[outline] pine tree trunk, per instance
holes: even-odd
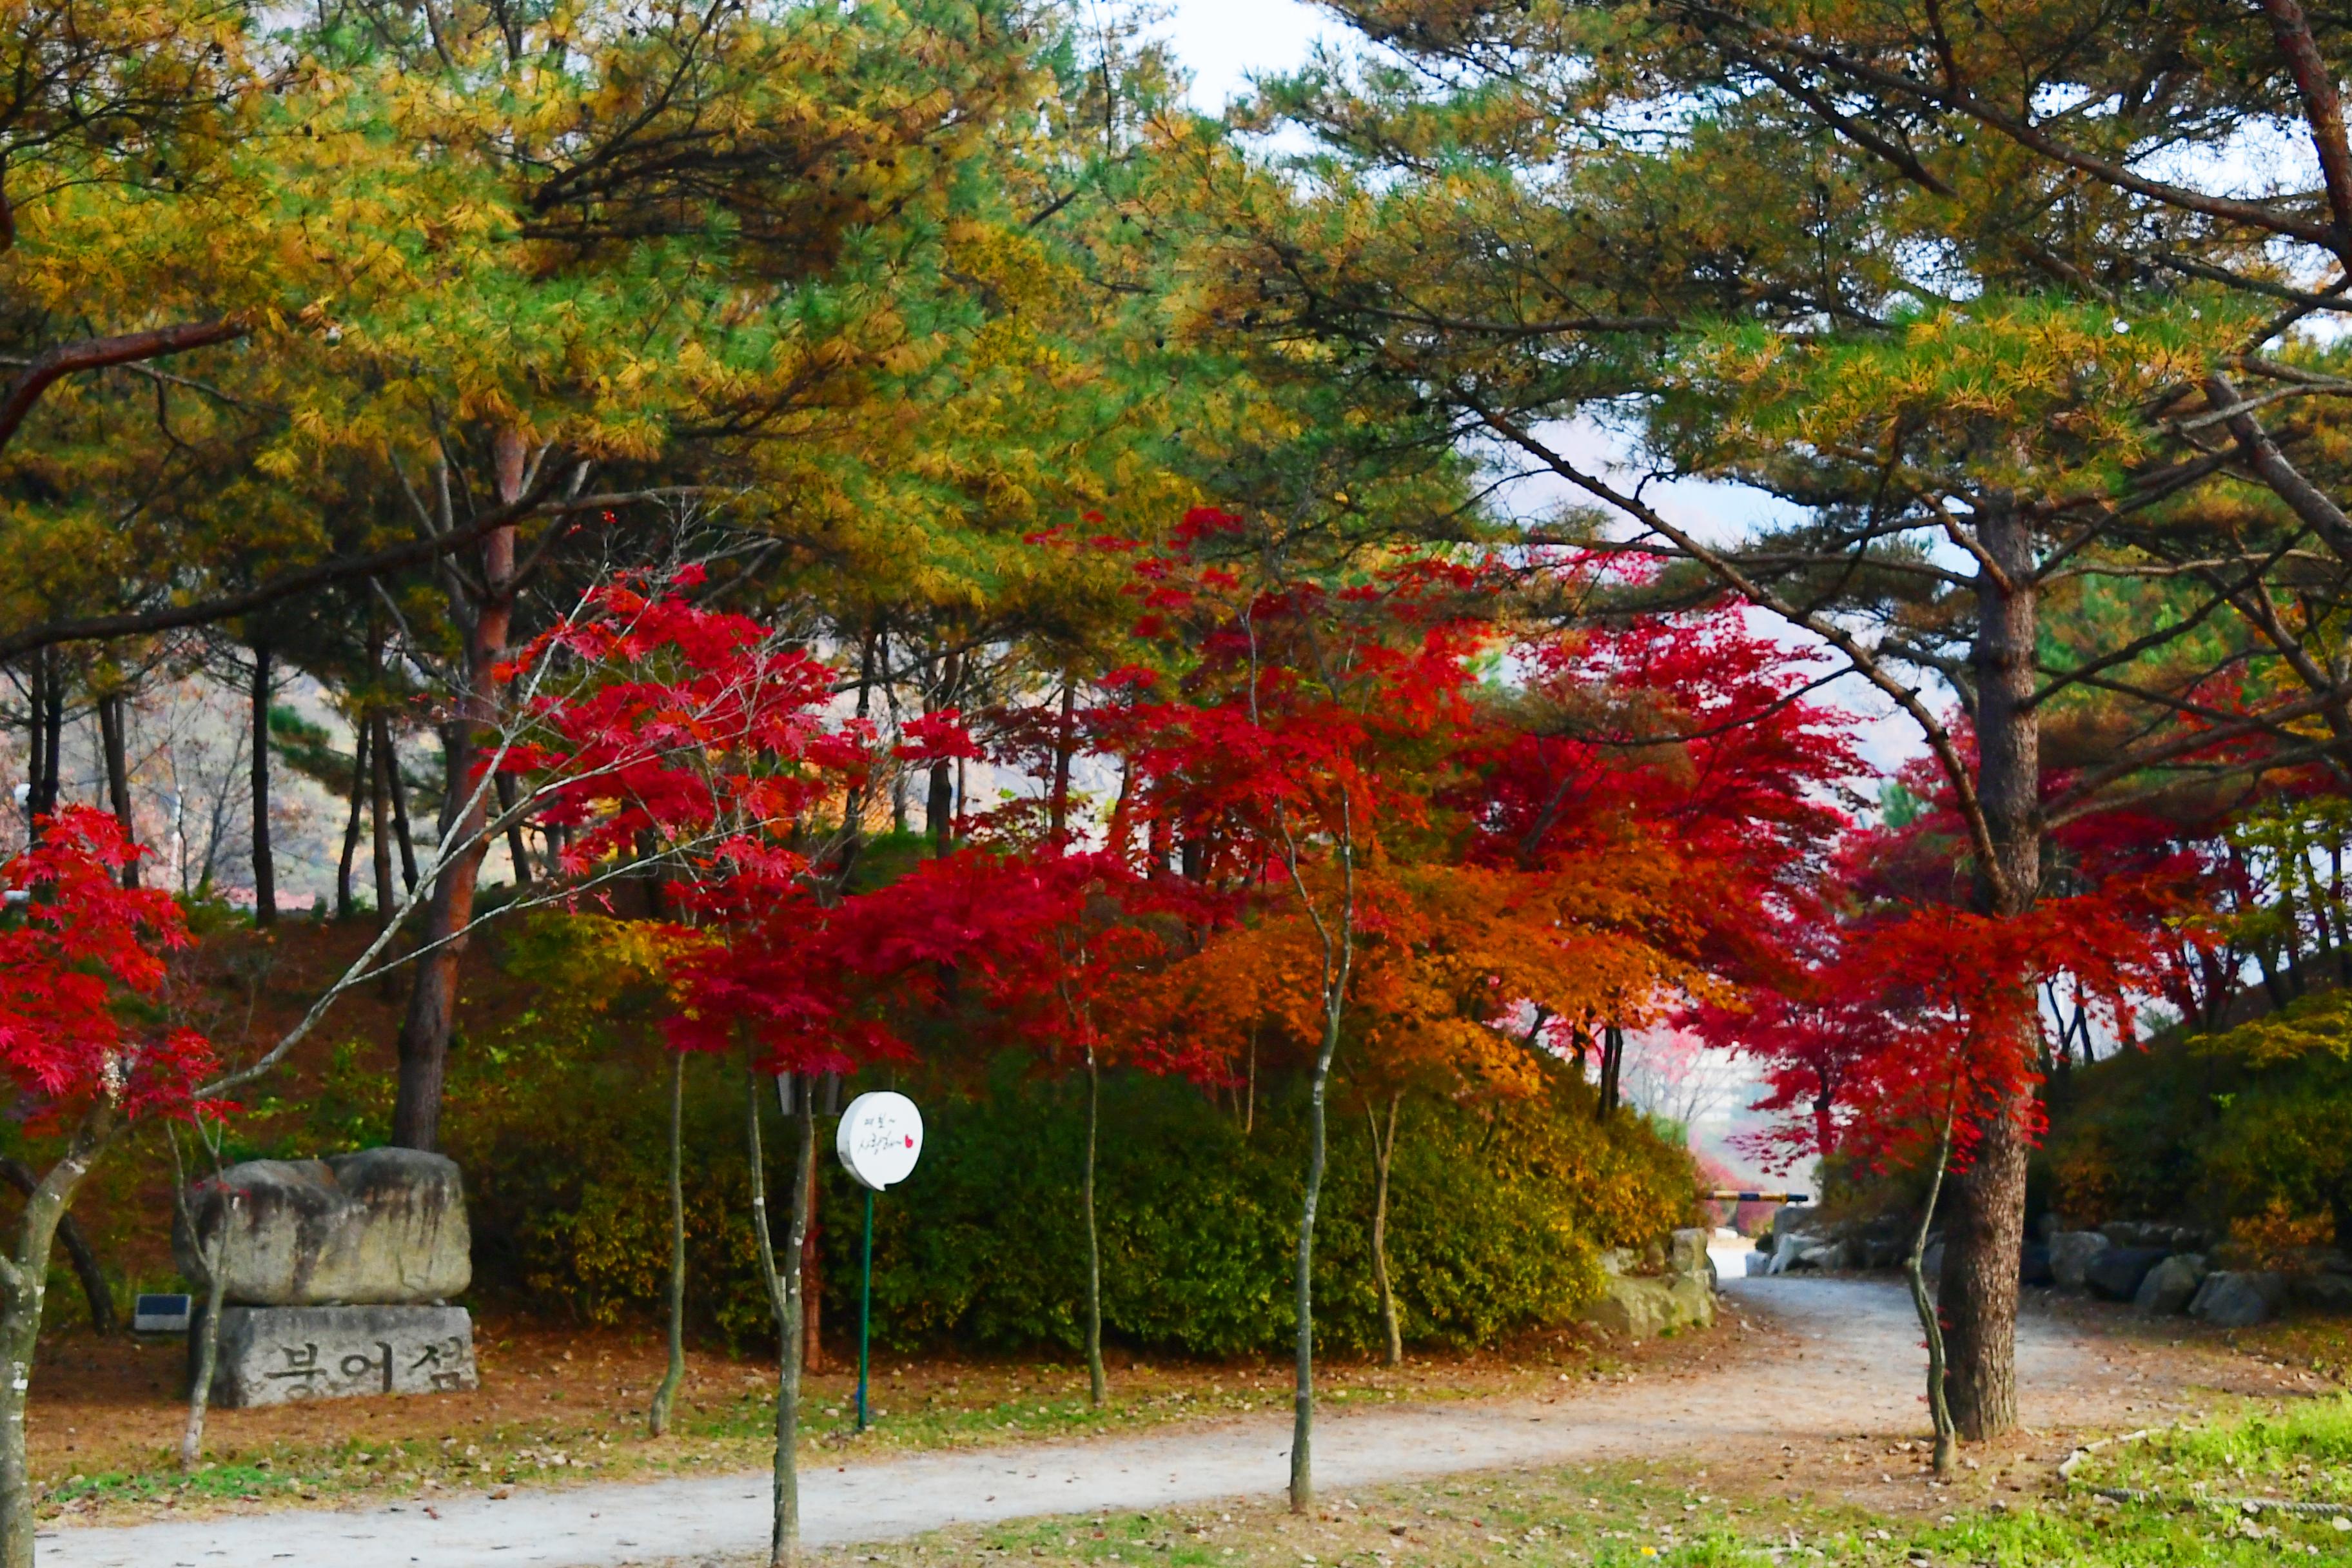
[[[390,807],[394,839],[399,857],[404,888],[412,889],[417,885],[419,873],[415,857],[406,789],[388,715],[379,713],[374,717],[376,769]],[[387,911],[394,906],[391,900],[385,900],[382,907]]]
[[[521,819],[513,816],[518,797],[516,782],[511,774],[501,773],[495,779],[495,795],[500,815],[508,820],[505,833],[513,870],[514,886],[519,889],[530,886],[532,880],[530,863]]]
[[[254,647],[255,666],[251,696],[251,746],[250,771],[252,862],[255,900],[255,924],[265,929],[275,924],[277,913],[273,854],[270,837],[271,781],[269,762],[270,745],[268,717],[272,666],[271,652],[265,644]]]
[[[138,838],[131,789],[127,740],[127,719],[122,694],[115,691],[99,700],[98,710],[105,773],[110,807],[127,841],[136,846]],[[123,866],[121,879],[125,889],[137,889],[141,884],[140,860],[135,857]]]
[[[2027,1083],[1990,1110],[1969,1170],[1957,1178],[1938,1296],[1950,1360],[1948,1391],[1956,1429],[1969,1442],[2005,1435],[2016,1426],[2015,1329],[2033,1089]],[[1989,914],[2009,919],[2026,913],[2039,895],[2040,849],[2038,716],[2034,705],[2037,613],[2032,539],[2028,521],[2012,510],[1988,505],[1979,523],[1979,541],[2009,585],[1982,570],[1978,579],[1979,793],[1998,863],[1981,878],[1980,901]],[[2021,1082],[2034,1048],[2029,1027],[2015,1043]]]
[[[337,890],[337,920],[347,922],[356,918],[354,871],[358,844],[362,835],[363,808],[370,792],[370,727],[363,719],[354,725],[354,755],[346,826],[338,864]]]
[[[1099,1119],[1099,1063],[1093,1047],[1087,1050],[1087,1107],[1082,1195],[1087,1247],[1087,1348],[1091,1406],[1098,1411],[1107,1405],[1108,1388],[1102,1350],[1102,1271],[1097,1199],[1097,1138]]]
[[[514,600],[517,530],[509,526],[491,531],[481,542],[483,596],[467,632],[465,681],[457,720],[447,729],[446,783],[440,828],[445,842],[454,836],[456,846],[436,876],[429,897],[409,1005],[397,1045],[397,1081],[391,1141],[394,1145],[427,1151],[437,1150],[439,1120],[457,995],[457,975],[475,903],[480,869],[488,852],[487,827],[491,792],[468,787],[478,751],[500,718],[495,671],[508,649]],[[495,451],[497,500],[509,506],[524,492],[526,451],[521,433],[509,426],[498,432]]]
[[[1049,808],[1049,837],[1055,845],[1062,843],[1066,832],[1075,731],[1074,723],[1075,681],[1066,673],[1061,693],[1055,735]]]
[[[1386,1364],[1393,1368],[1402,1365],[1401,1325],[1389,1265],[1386,1245],[1391,1173],[1402,1093],[1392,1093],[1388,1103],[1385,1131],[1369,1100],[1365,1106],[1374,1160],[1375,1193],[1371,1240],[1372,1262],[1383,1336]]]
[[[0,1360],[5,1360],[5,1376],[0,1376],[0,1568],[34,1568],[37,1495],[30,1471],[26,1439],[26,1416],[51,1253],[58,1229],[75,1194],[120,1125],[113,1106],[102,1103],[87,1114],[73,1132],[64,1155],[41,1181],[25,1205],[13,1254],[0,1267]]]
[[[668,1182],[670,1260],[667,1330],[667,1363],[665,1373],[654,1394],[648,1413],[648,1431],[655,1437],[666,1436],[675,1399],[684,1377],[683,1324],[687,1275],[686,1235],[682,1173],[682,1122],[684,1052],[674,1052],[668,1128]]]

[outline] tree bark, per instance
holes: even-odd
[[[1375,1192],[1371,1241],[1373,1270],[1382,1326],[1386,1364],[1393,1368],[1402,1365],[1401,1324],[1390,1271],[1386,1243],[1391,1174],[1402,1093],[1391,1093],[1387,1109],[1385,1130],[1369,1100],[1365,1107],[1374,1159]]]
[[[1099,1411],[1108,1402],[1107,1376],[1102,1353],[1102,1269],[1097,1200],[1097,1139],[1099,1118],[1099,1062],[1092,1045],[1087,1049],[1087,1102],[1082,1197],[1087,1245],[1087,1352],[1091,1406]]]
[[[2029,1028],[2011,1047],[2019,1054],[2009,1089],[1981,1112],[1985,1120],[1969,1169],[1957,1179],[1938,1295],[1950,1359],[1948,1389],[1956,1429],[1969,1442],[2000,1437],[2016,1426],[2015,1329],[2032,1113],[2035,1096],[2030,1068],[2034,1046]],[[2021,915],[2033,906],[2040,885],[2039,736],[2033,699],[2038,610],[2030,521],[2010,507],[1997,504],[1983,508],[1978,537],[1990,563],[1977,576],[1978,789],[1996,862],[1979,868],[1979,900],[1985,912],[2004,919]]]
[[[126,840],[135,847],[138,842],[129,770],[125,711],[122,695],[118,690],[100,698],[97,705],[110,810],[119,823]],[[136,889],[142,884],[139,859],[134,857],[122,867],[121,880],[124,889]]]
[[[1066,832],[1072,764],[1075,742],[1075,681],[1066,672],[1061,690],[1055,736],[1049,809],[1049,837],[1057,845],[1063,841]]]
[[[1921,1323],[1927,1357],[1927,1385],[1934,1439],[1933,1465],[1936,1475],[1948,1476],[1953,1471],[1956,1430],[1948,1402],[1947,1347],[1938,1312],[1930,1297],[1924,1276],[1923,1257],[1951,1156],[1957,1101],[1956,1091],[1944,1116],[1931,1183],[1906,1264],[1906,1275],[1916,1312]]]
[[[946,858],[952,846],[956,802],[952,764],[945,759],[933,763],[929,773],[926,805],[926,827],[932,840],[935,858]],[[950,654],[946,659],[941,680],[926,705],[927,713],[938,712],[955,706],[962,668],[961,656]]]
[[[273,855],[270,839],[270,752],[268,716],[272,660],[268,646],[257,643],[253,648],[255,666],[251,693],[251,745],[250,772],[252,862],[255,900],[255,924],[265,929],[275,924],[277,915]]]
[[[500,815],[509,818],[505,833],[513,869],[514,886],[519,889],[530,886],[533,878],[521,820],[511,816],[517,803],[517,787],[512,775],[501,772],[495,780],[495,794]]]
[[[57,1240],[65,1249],[83,1292],[94,1332],[101,1337],[113,1333],[117,1326],[111,1292],[100,1257],[71,1215],[59,1215]],[[0,1174],[29,1200],[38,1192],[40,1178],[21,1160],[12,1158],[0,1159]]]
[[[1346,978],[1344,963],[1335,986],[1327,981],[1323,1037],[1310,1076],[1309,1124],[1310,1141],[1295,1262],[1294,1435],[1290,1456],[1289,1506],[1293,1514],[1311,1511],[1314,1497],[1311,1445],[1314,1409],[1312,1276],[1315,1226],[1328,1158],[1327,1113],[1329,1072],[1341,1036]],[[1340,915],[1351,931],[1354,911],[1350,897]]]
[[[666,1372],[654,1394],[648,1413],[648,1431],[656,1438],[667,1434],[674,1401],[684,1376],[683,1322],[687,1273],[686,1238],[682,1172],[682,1122],[684,1052],[673,1052],[669,1102],[667,1194],[669,1209],[670,1271],[668,1285],[667,1332],[667,1363]]]
[[[354,755],[346,826],[338,865],[337,891],[337,920],[349,922],[357,916],[353,876],[358,844],[362,834],[363,806],[370,791],[370,727],[363,719],[354,725]]]
[[[756,1075],[747,1068],[747,1142],[750,1160],[754,1224],[760,1266],[781,1343],[772,1486],[771,1568],[790,1568],[799,1561],[800,1521],[796,1463],[797,1426],[802,1372],[801,1334],[802,1256],[809,1194],[814,1180],[814,1079],[803,1074],[795,1086],[795,1117],[798,1137],[791,1205],[793,1219],[782,1253],[786,1261],[781,1273],[767,1216],[764,1161],[760,1127],[760,1096]]]
[[[507,653],[514,601],[517,531],[510,524],[485,535],[481,555],[483,595],[468,626],[464,689],[449,734],[440,837],[457,844],[438,873],[426,905],[422,947],[398,1047],[398,1076],[391,1141],[394,1145],[431,1151],[438,1147],[438,1126],[457,994],[457,973],[466,942],[460,934],[471,921],[479,872],[488,847],[484,832],[488,818],[489,793],[469,787],[482,739],[500,717],[495,669]],[[497,433],[494,456],[497,499],[501,505],[513,505],[523,495],[527,453],[521,432],[509,426]]]
[[[87,1113],[73,1131],[62,1158],[38,1183],[20,1218],[14,1255],[0,1262],[0,1359],[5,1359],[5,1376],[0,1376],[0,1568],[34,1568],[37,1497],[28,1464],[25,1422],[52,1247],[71,1199],[120,1126],[118,1112],[110,1103],[102,1102]]]
[[[206,1294],[202,1318],[190,1325],[195,1339],[188,1394],[188,1409],[177,1457],[181,1471],[193,1474],[200,1466],[211,1391],[217,1365],[219,1319],[224,1302],[227,1250],[234,1232],[236,1205],[235,1193],[223,1186],[224,1215],[215,1244],[208,1253],[203,1247],[190,1198],[188,1174],[181,1157],[176,1130],[167,1127],[174,1170],[174,1208],[198,1253],[202,1277],[197,1282]],[[199,1123],[196,1136],[209,1150],[210,1142]],[[216,1152],[213,1163],[215,1175],[221,1171]]]
[[[392,838],[399,855],[404,888],[415,889],[418,876],[405,788],[388,715],[379,713],[373,717],[375,769],[392,819]],[[382,899],[380,908],[387,911],[394,908],[394,899]]]

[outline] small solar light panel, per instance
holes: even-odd
[[[193,1300],[188,1294],[140,1294],[135,1298],[131,1327],[134,1332],[184,1333],[189,1331]]]

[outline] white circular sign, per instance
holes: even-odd
[[[905,1180],[919,1159],[923,1137],[923,1121],[912,1100],[890,1090],[861,1093],[842,1112],[836,1138],[836,1152],[844,1167],[860,1184],[878,1192]]]

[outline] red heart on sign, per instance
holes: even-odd
[[[905,1137],[905,1142],[907,1147],[911,1148],[915,1146],[915,1141],[910,1134]]]

